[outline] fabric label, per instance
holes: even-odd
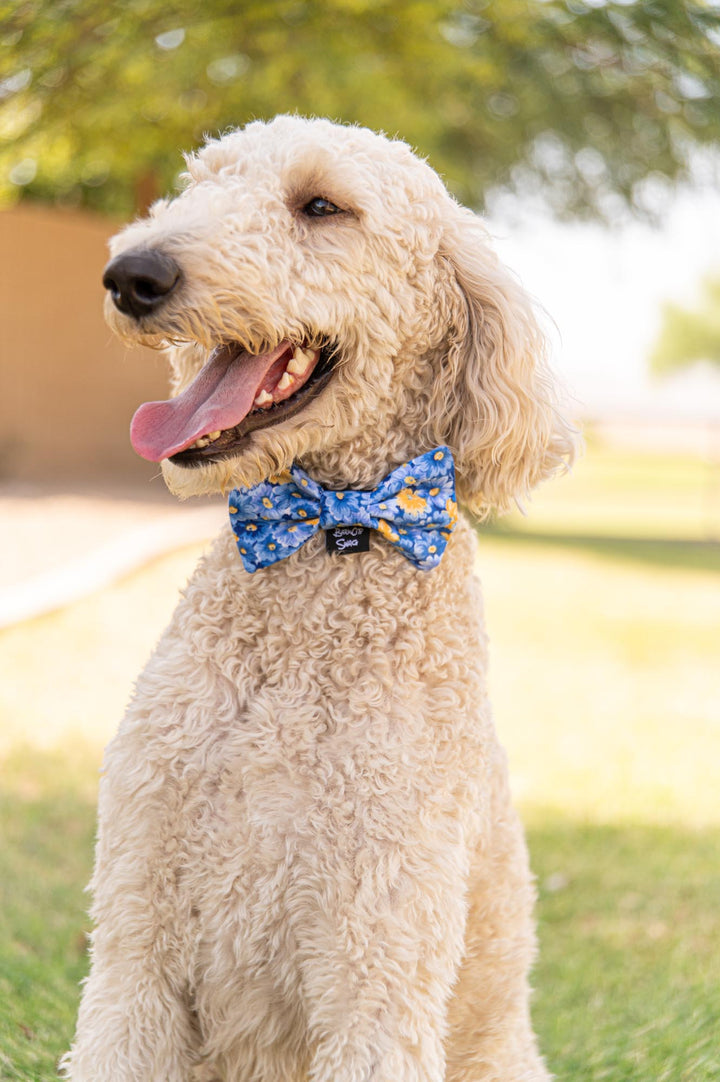
[[[328,552],[345,555],[369,551],[370,529],[359,525],[335,526],[326,530],[326,544]]]

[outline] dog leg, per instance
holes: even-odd
[[[464,859],[457,846],[423,851],[420,843],[410,852],[398,852],[397,844],[387,860],[381,853],[363,852],[364,875],[358,876],[356,867],[335,868],[333,880],[325,876],[317,886],[316,900],[322,915],[303,920],[303,927],[296,927],[299,951],[304,958],[302,981],[313,1057],[308,1079],[315,1082],[443,1082],[445,1067],[444,1046],[447,1001],[461,956],[465,918]]]
[[[177,874],[174,856],[177,844],[173,830],[168,783],[162,771],[152,767],[127,737],[120,736],[108,748],[101,787],[98,841],[92,887],[93,897],[92,916],[96,927],[92,941],[92,966],[82,997],[74,1045],[63,1061],[64,1076],[74,1082],[189,1082],[199,1038],[187,998],[187,960],[193,917],[178,904]]]
[[[449,1034],[447,1044],[447,1082],[548,1082],[549,1075],[540,1057],[530,1020],[528,971],[535,953],[533,906],[535,895],[522,828],[510,804],[503,758],[494,774],[492,828],[482,859],[476,861],[470,876],[470,905],[466,929],[464,958],[449,1006]]]
[[[192,1075],[189,1051],[191,1036],[187,1015],[173,999],[162,980],[135,969],[125,959],[111,966],[95,967],[87,982],[79,1014],[75,1041],[72,1050],[64,1057],[61,1068],[63,1076],[73,1082],[190,1082]]]

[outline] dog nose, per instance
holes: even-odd
[[[122,312],[137,319],[154,312],[163,304],[176,287],[181,276],[179,267],[172,258],[158,251],[149,249],[136,250],[124,253],[112,260],[105,269],[103,276],[103,285],[110,293],[115,306]]]

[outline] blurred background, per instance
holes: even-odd
[[[178,183],[183,151],[226,128],[291,110],[365,124],[408,140],[439,171],[458,198],[485,214],[498,249],[546,311],[553,355],[587,446],[571,475],[544,486],[524,511],[479,528],[478,573],[483,581],[492,649],[491,692],[538,878],[540,933],[534,1016],[548,1064],[560,1079],[701,1082],[720,1079],[718,949],[720,898],[720,662],[720,6],[710,0],[257,0],[162,4],[155,0],[35,0],[0,5],[0,554],[0,1080],[49,1078],[72,1035],[80,981],[87,967],[84,887],[90,872],[98,769],[133,684],[208,539],[224,524],[224,508],[211,499],[180,507],[165,493],[157,469],[133,456],[126,432],[138,403],[167,395],[163,360],[114,341],[103,324],[101,275],[110,234]]]

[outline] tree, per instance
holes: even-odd
[[[143,0],[1,0],[3,49],[0,75],[0,195],[71,201],[128,214],[138,189],[169,188],[181,164],[179,151],[196,145],[204,134],[282,111],[322,114],[400,134],[430,158],[462,200],[481,207],[489,189],[503,185],[527,193],[543,193],[558,214],[614,214],[620,203],[642,210],[647,175],[672,183],[686,176],[692,147],[715,144],[720,136],[720,10],[712,0],[329,0],[182,0],[174,5]]]
[[[661,328],[650,358],[651,367],[658,373],[670,372],[698,361],[710,361],[720,366],[720,276],[705,279],[699,304],[694,308],[688,308],[669,302],[663,306]]]

